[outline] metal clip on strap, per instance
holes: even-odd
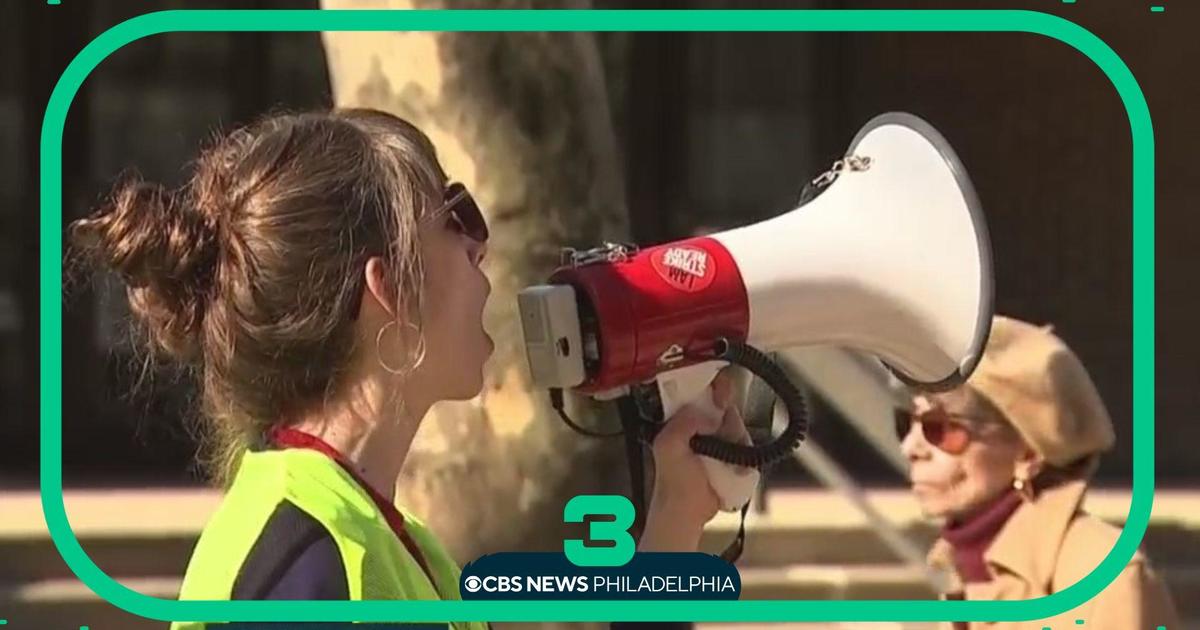
[[[607,242],[598,247],[586,250],[578,250],[571,248],[564,248],[561,253],[561,262],[561,266],[578,267],[603,262],[611,263],[624,262],[637,253],[639,249],[636,245]]]

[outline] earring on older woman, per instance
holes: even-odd
[[[1014,489],[1021,497],[1025,501],[1030,502],[1034,500],[1034,490],[1032,481],[1022,474],[1019,473],[1014,479],[1012,484]]]

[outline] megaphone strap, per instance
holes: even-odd
[[[732,564],[738,560],[742,554],[744,547],[745,535],[746,531],[745,526],[746,516],[751,502],[747,502],[740,510],[740,518],[739,529],[734,539],[720,555],[723,560]]]

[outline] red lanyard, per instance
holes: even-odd
[[[404,518],[392,502],[384,497],[362,478],[343,455],[327,443],[313,435],[294,429],[277,426],[270,429],[269,438],[277,446],[315,450],[329,457],[339,464],[369,495],[385,518],[391,528],[420,566],[436,589],[437,584],[419,548],[406,530]]]

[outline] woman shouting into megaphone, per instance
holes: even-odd
[[[479,266],[487,250],[488,227],[467,189],[449,182],[426,135],[397,117],[371,110],[340,110],[327,113],[272,116],[224,137],[200,156],[192,181],[176,192],[134,181],[117,187],[108,205],[72,226],[72,239],[94,262],[118,272],[127,284],[130,308],[156,353],[193,370],[200,385],[204,416],[220,451],[229,491],[195,547],[181,590],[182,599],[457,599],[459,571],[434,534],[394,502],[394,488],[416,430],[434,402],[474,398],[483,386],[482,368],[494,347],[481,322],[490,286]],[[686,409],[664,428],[654,444],[656,479],[640,547],[649,551],[695,551],[703,525],[717,512],[718,502],[688,441],[698,432],[743,436],[742,420],[729,407],[730,383],[717,379],[713,399],[727,411],[721,428]],[[196,630],[204,624],[179,622],[174,628]]]

